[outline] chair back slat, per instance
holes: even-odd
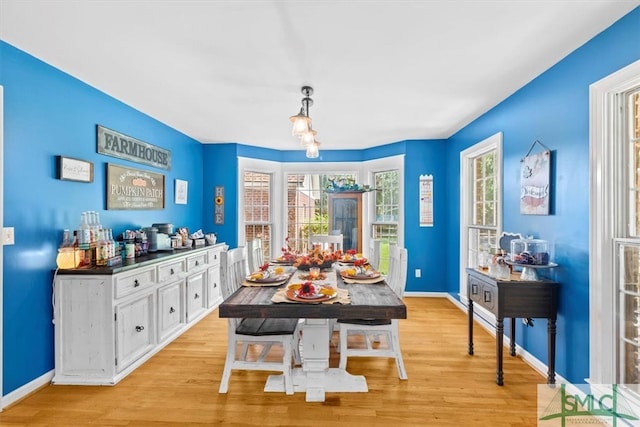
[[[403,297],[406,285],[408,264],[408,252],[406,248],[402,248],[395,245],[390,245],[389,252],[389,271],[386,280],[389,285],[399,298]]]
[[[250,273],[258,271],[260,267],[264,264],[264,255],[263,250],[262,239],[256,238],[247,242],[248,269]]]
[[[369,252],[367,256],[368,263],[377,271],[380,267],[380,256],[381,240],[377,239],[371,239],[369,246]]]
[[[225,299],[232,295],[241,285],[247,274],[246,266],[247,252],[246,247],[238,247],[240,248],[231,249],[227,251],[222,251],[221,256],[222,296]]]

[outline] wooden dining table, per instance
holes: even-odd
[[[303,358],[302,367],[294,368],[292,373],[295,392],[305,392],[307,402],[324,402],[326,392],[367,392],[368,388],[365,377],[361,375],[351,375],[344,369],[329,367],[330,339],[333,331],[330,331],[331,319],[405,319],[407,315],[406,305],[384,281],[374,284],[345,284],[337,273],[337,287],[349,291],[350,304],[333,303],[289,302],[273,303],[271,299],[279,288],[286,286],[274,287],[254,287],[242,286],[219,306],[219,318],[298,318],[303,320],[302,329],[302,346]],[[283,375],[270,375],[263,391],[270,392],[274,391],[285,392]],[[290,283],[296,281],[297,273],[293,273]]]

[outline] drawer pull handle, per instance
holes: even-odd
[[[142,332],[144,330],[144,326],[136,326],[136,328],[135,328],[137,332]]]
[[[478,293],[478,286],[477,284],[473,284],[471,285],[472,289],[472,293],[473,295],[477,295]]]
[[[195,299],[201,298],[200,297],[198,293],[197,293],[195,293],[194,298]]]
[[[217,260],[217,254],[214,255],[214,260]]]
[[[215,281],[213,287],[216,288],[217,287],[217,283]]]
[[[489,291],[484,291],[484,302],[491,302],[491,292]]]
[[[170,314],[175,312],[175,309],[172,307],[171,306],[169,312]]]
[[[170,274],[173,275],[174,274],[174,270],[172,267],[170,270]]]
[[[197,259],[195,262],[196,267],[197,266],[199,266],[199,262]]]
[[[134,281],[134,287],[139,287],[140,285],[139,281],[136,279]]]

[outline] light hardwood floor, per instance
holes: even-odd
[[[536,404],[536,386],[545,382],[545,378],[519,358],[509,356],[505,349],[505,386],[495,385],[495,340],[488,332],[475,324],[475,356],[467,355],[467,315],[445,298],[405,298],[409,318],[400,322],[401,343],[409,380],[399,380],[393,359],[354,358],[349,360],[347,368],[352,374],[365,374],[369,388],[369,393],[328,393],[325,403],[306,403],[303,392],[289,396],[279,393],[263,393],[263,386],[269,373],[233,371],[228,394],[217,394],[226,351],[226,319],[220,319],[215,311],[114,387],[79,386],[47,386],[0,413],[0,426],[213,426],[334,426],[339,425],[394,426],[533,426],[537,425]],[[331,366],[337,366],[338,356],[332,348]],[[541,321],[535,327],[547,327]]]

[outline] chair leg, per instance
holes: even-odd
[[[234,338],[228,342],[227,354],[224,367],[219,389],[219,393],[227,393],[231,372],[231,368],[235,360],[236,354],[236,342]]]
[[[393,348],[395,355],[395,359],[397,367],[398,373],[400,379],[404,380],[408,379],[408,377],[404,366],[402,354],[399,341],[399,334],[397,326],[397,323],[395,323],[395,329],[391,336]]]
[[[285,393],[288,395],[292,395],[294,393],[293,386],[292,372],[291,368],[292,350],[292,341],[282,343],[283,345],[284,352],[283,359],[283,373],[285,389]]]
[[[301,365],[302,363],[302,359],[301,355],[300,346],[301,330],[297,329],[296,330],[293,335],[293,354],[294,364],[297,365]]]
[[[348,353],[347,347],[348,329],[342,325],[340,325],[339,340],[339,353],[340,351],[339,368],[342,369],[346,369],[347,361],[347,351]]]

